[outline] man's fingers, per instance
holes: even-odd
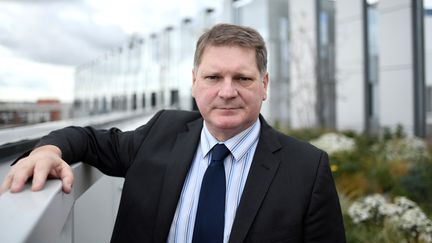
[[[49,173],[51,168],[49,167],[52,166],[48,163],[37,163],[34,169],[32,185],[31,190],[34,191],[38,191],[42,189],[44,185]]]
[[[13,193],[22,191],[26,182],[33,172],[33,168],[27,167],[23,167],[18,170],[15,170],[10,187],[10,191],[13,192]]]
[[[62,179],[62,189],[65,193],[69,194],[72,191],[73,177],[66,177]]]
[[[73,173],[71,168],[68,164],[64,162],[57,172],[58,172],[59,177],[62,181],[62,188],[65,193],[70,193],[72,189],[73,179],[74,181]]]
[[[0,194],[1,194],[7,191],[11,187],[13,176],[11,173],[8,173],[3,182],[0,188]]]
[[[31,189],[33,191],[40,191],[44,186],[48,177],[51,176],[62,180],[62,188],[65,193],[70,193],[73,181],[73,175],[71,167],[66,162],[61,159],[61,151],[57,147],[50,145],[45,145],[32,151],[29,156],[18,161],[11,169],[0,188],[0,193],[9,189],[12,192],[18,192],[22,191],[27,180],[31,177],[33,177]]]

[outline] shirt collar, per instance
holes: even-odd
[[[255,123],[240,133],[224,142],[223,142],[229,150],[233,156],[236,161],[240,161],[247,152],[254,142],[258,139],[260,131],[261,125],[258,118]],[[209,131],[204,121],[203,128],[201,134],[200,145],[202,149],[203,157],[207,156],[212,148],[217,144],[220,143]]]

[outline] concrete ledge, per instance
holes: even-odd
[[[73,213],[74,201],[80,197],[85,191],[101,178],[102,174],[96,169],[81,163],[72,166],[74,173],[74,184],[72,192],[68,194],[63,193],[60,180],[48,180],[44,189],[38,192],[31,192],[29,183],[22,193],[14,193],[6,192],[0,196],[0,242],[73,242]]]

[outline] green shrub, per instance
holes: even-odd
[[[409,171],[407,175],[401,178],[399,188],[401,195],[405,195],[410,198],[418,202],[426,211],[430,212],[429,215],[432,215],[432,161],[424,162],[418,164]]]
[[[355,200],[374,193],[379,193],[391,198],[398,196],[405,196],[415,201],[428,217],[432,219],[432,146],[421,139],[413,137],[407,137],[402,126],[398,126],[395,130],[385,129],[381,136],[372,136],[351,131],[337,132],[324,129],[315,129],[285,130],[286,134],[302,139],[315,142],[324,134],[332,132],[342,134],[347,137],[354,139],[355,145],[353,149],[335,149],[343,146],[327,144],[326,141],[341,142],[336,139],[324,139],[316,146],[322,146],[331,151],[330,155],[330,164],[339,194],[344,217],[347,238],[347,242],[399,242],[403,239],[407,239],[406,242],[424,242],[420,240],[411,240],[393,224],[388,223],[385,219],[379,223],[359,224],[354,224],[347,213],[347,206]]]

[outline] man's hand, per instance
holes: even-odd
[[[33,177],[31,191],[38,191],[42,189],[48,177],[61,179],[62,183],[62,188],[65,193],[70,193],[71,191],[73,180],[73,175],[71,167],[63,160],[61,158],[61,152],[58,147],[51,145],[47,145],[34,149],[29,156],[18,161],[11,169],[7,175],[0,189],[0,193],[10,189],[11,192],[18,192],[22,191],[26,182],[29,178]]]

